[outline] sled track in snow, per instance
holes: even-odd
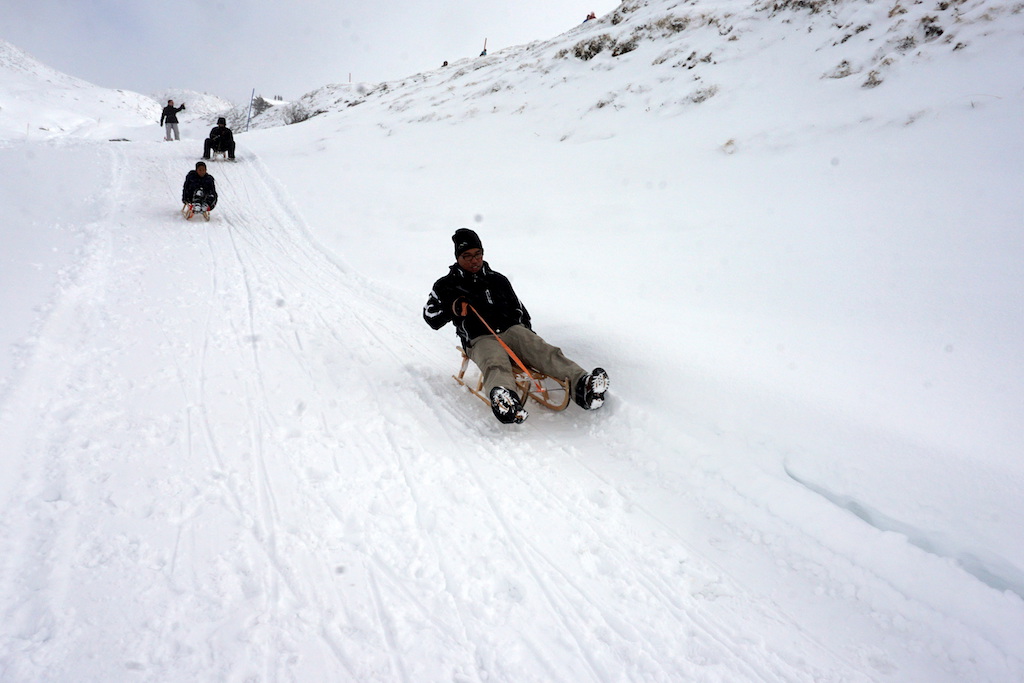
[[[714,561],[673,513],[681,510],[720,532],[782,538],[756,543],[760,562],[789,562],[831,590],[852,574],[864,579],[853,589],[874,596],[895,592],[883,579],[859,568],[828,574],[849,562],[772,510],[757,509],[761,528],[746,530],[742,516],[762,503],[715,471],[657,479],[623,454],[666,448],[623,401],[596,414],[535,410],[525,425],[510,430],[448,377],[458,358],[419,321],[419,304],[361,275],[318,244],[259,158],[210,165],[222,198],[210,221],[183,222],[175,201],[190,164],[177,145],[132,144],[103,149],[113,171],[107,212],[87,226],[84,252],[43,325],[25,370],[5,398],[1,436],[23,455],[3,528],[3,577],[5,630],[0,633],[0,675],[16,680],[66,679],[119,680],[126,670],[143,680],[314,680],[339,677],[362,681],[852,681],[884,679],[894,666],[884,652],[838,646],[788,614],[780,598]],[[855,615],[860,623],[910,614],[941,621],[926,605],[899,612],[872,605]],[[933,650],[946,641],[942,629],[921,636]],[[630,419],[636,428],[614,431],[615,422]]]
[[[354,445],[386,459],[402,485],[395,508],[406,510],[405,533],[418,549],[415,561],[426,565],[447,588],[442,594],[450,618],[439,619],[432,608],[413,600],[394,569],[395,557],[376,551],[358,558],[366,583],[367,609],[380,629],[382,654],[403,680],[416,680],[413,664],[404,664],[395,623],[409,618],[402,610],[410,609],[433,625],[443,649],[467,643],[488,643],[493,626],[466,591],[483,579],[447,557],[461,550],[461,540],[448,538],[437,516],[456,512],[438,508],[436,487],[467,498],[481,525],[496,535],[486,543],[497,564],[514,566],[519,577],[490,578],[485,584],[512,609],[525,602],[542,601],[545,628],[537,638],[522,634],[539,655],[548,647],[543,641],[555,633],[571,638],[574,647],[555,658],[579,663],[562,670],[550,663],[553,679],[612,680],[621,661],[607,660],[607,647],[624,651],[665,638],[664,633],[679,633],[682,639],[671,647],[683,657],[664,651],[645,653],[666,681],[692,657],[710,663],[730,662],[748,680],[785,680],[785,668],[764,670],[772,655],[740,645],[707,620],[694,619],[698,604],[679,599],[690,587],[684,571],[671,574],[673,584],[658,569],[648,570],[648,541],[621,549],[622,539],[606,536],[589,524],[578,493],[567,501],[542,480],[543,471],[527,476],[533,458],[572,462],[580,455],[548,438],[541,438],[542,447],[516,445],[514,437],[500,437],[496,446],[472,448],[462,457],[442,458],[415,445],[437,441],[421,422],[439,422],[459,449],[464,442],[466,426],[489,417],[452,385],[432,386],[414,367],[408,375],[410,355],[394,351],[395,338],[386,332],[396,326],[383,312],[397,309],[390,300],[367,305],[369,287],[357,280],[339,283],[339,270],[307,237],[258,162],[247,162],[217,173],[222,201],[206,231],[211,236],[223,228],[220,253],[230,254],[231,266],[216,267],[217,272],[233,271],[246,314],[245,329],[234,332],[251,343],[238,345],[238,356],[250,356],[253,387],[248,406],[261,508],[260,541],[271,559],[279,554],[274,526],[280,519],[262,441],[267,432],[281,428],[268,401],[271,391],[260,363],[265,325],[258,322],[260,311],[284,285],[317,294],[314,320],[339,348],[354,353],[348,364],[408,368],[392,391],[359,393],[357,402],[361,407],[358,433],[365,442]],[[608,575],[595,583],[607,591],[641,591],[633,600],[657,616],[646,634],[590,595],[593,585],[572,579],[579,567],[529,538],[539,530],[523,526],[512,509],[526,496],[551,519],[566,520],[567,533],[605,559]],[[296,329],[291,339],[277,338],[300,367],[309,364],[302,333]],[[496,642],[491,649],[477,645],[474,667],[483,670],[499,668]],[[352,509],[340,509],[330,495],[322,496],[323,506],[341,524],[351,521]],[[499,482],[517,481],[518,495],[510,497],[494,488],[495,472]],[[356,376],[354,384],[377,387],[381,377],[373,372]],[[679,539],[660,539],[655,551],[674,555]],[[590,487],[593,473],[582,468],[575,471]],[[513,465],[503,462],[508,452],[519,454]],[[370,346],[353,349],[353,339],[361,339]],[[354,657],[341,657],[352,672]],[[689,570],[699,563],[688,557]],[[359,300],[358,311],[348,304]],[[316,372],[305,369],[311,381]]]

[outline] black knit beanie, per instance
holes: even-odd
[[[482,248],[482,244],[480,238],[473,230],[462,228],[456,231],[452,237],[454,244],[454,249],[456,258],[468,250],[476,248]]]

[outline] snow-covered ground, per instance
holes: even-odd
[[[6,209],[0,237],[0,624],[0,681],[1024,681],[1024,428],[1024,236],[1024,133],[1024,5],[976,0],[935,4],[649,0],[549,39],[376,87],[326,87],[301,99],[305,122],[238,135],[239,162],[210,164],[223,198],[211,221],[186,223],[178,212],[181,181],[199,155],[208,121],[184,125],[182,143],[162,143],[158,107],[98,106],[102,90],[54,73],[0,43],[0,197]],[[524,425],[504,426],[449,377],[459,366],[452,328],[433,333],[419,317],[431,283],[453,262],[450,235],[457,226],[477,229],[492,267],[510,276],[541,334],[582,364],[610,370],[612,395],[601,412],[533,410]]]

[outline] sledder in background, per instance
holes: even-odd
[[[227,160],[234,160],[236,145],[233,139],[233,133],[226,125],[226,118],[220,117],[217,122],[217,126],[212,129],[208,137],[204,142],[203,160],[211,160],[211,151],[216,156],[226,154]]]
[[[549,344],[533,331],[530,316],[506,277],[495,271],[484,260],[481,240],[473,230],[459,228],[452,237],[457,261],[451,266],[448,274],[436,281],[423,310],[424,320],[436,330],[453,321],[465,355],[481,370],[481,382],[476,390],[466,385],[472,391],[490,404],[495,417],[502,423],[521,423],[529,416],[522,404],[529,395],[548,407],[561,409],[567,401],[557,405],[544,399],[540,380],[549,377],[561,383],[579,406],[587,410],[599,409],[603,404],[610,383],[607,372],[599,367],[588,373],[579,365],[565,356],[560,349]],[[516,379],[516,366],[537,386],[537,392],[530,388],[523,389],[524,382]],[[462,371],[456,379],[461,383],[466,364],[465,358]]]
[[[207,173],[206,165],[202,160],[195,164],[195,170],[190,171],[186,176],[182,190],[183,214],[187,220],[192,218],[195,213],[200,213],[206,221],[210,219],[210,213],[216,205],[218,198],[214,177]]]

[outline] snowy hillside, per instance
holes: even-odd
[[[120,103],[93,115],[120,127],[80,126],[43,139],[0,124],[0,164],[20,170],[0,185],[6,220],[0,230],[0,468],[0,681],[769,681],[989,682],[1024,681],[1024,459],[1024,318],[1024,132],[1024,4],[976,0],[921,2],[626,0],[617,11],[554,37],[377,86],[327,86],[280,107],[239,140],[238,162],[209,164],[222,198],[210,222],[185,222],[178,211],[182,179],[200,154],[208,121],[186,123],[181,143],[163,143],[152,112],[122,120]],[[505,427],[451,378],[459,362],[452,328],[432,332],[419,317],[430,286],[453,261],[451,233],[460,226],[478,230],[490,265],[510,277],[540,333],[586,367],[607,367],[613,387],[603,410],[551,412],[534,405],[525,424]],[[22,122],[97,97],[94,87],[35,66],[30,98],[23,67],[0,66],[0,122],[17,93]]]
[[[76,138],[107,139],[125,135],[129,139],[161,139],[164,131],[158,126],[162,109],[168,99],[187,103],[187,109],[179,114],[182,129],[196,135],[205,134],[216,122],[217,117],[232,110],[232,103],[218,96],[182,89],[166,89],[150,97],[126,91],[101,88],[47,67],[4,40],[0,39],[0,141],[44,140],[70,136]],[[143,128],[147,123],[152,129]]]
[[[750,0],[658,2],[627,0],[614,12],[552,39],[500,51],[487,57],[453,62],[450,66],[377,86],[327,86],[302,97],[288,123],[374,101],[397,113],[409,109],[405,122],[457,119],[488,113],[525,114],[539,107],[538,94],[549,88],[573,93],[573,98],[558,97],[557,107],[543,113],[572,121],[604,109],[640,108],[656,116],[677,116],[712,98],[734,100],[751,91],[768,90],[772,104],[783,108],[757,113],[782,122],[812,118],[821,102],[856,89],[873,90],[892,77],[900,81],[897,86],[856,98],[857,108],[828,123],[848,125],[880,113],[914,119],[931,107],[982,105],[997,96],[989,91],[1016,77],[1012,60],[975,67],[996,48],[1018,55],[1024,24],[1023,4],[973,0],[922,2],[899,0],[891,4],[837,0]],[[974,81],[969,94],[953,90],[964,77]],[[938,61],[949,85],[931,79]],[[923,75],[926,84],[907,87]],[[762,83],[752,77],[765,75]]]
[[[143,120],[159,121],[160,108],[152,99],[136,93],[97,87],[45,66],[4,40],[0,39],[0,140],[49,139],[58,136],[73,135],[102,139],[127,126],[139,126]]]

